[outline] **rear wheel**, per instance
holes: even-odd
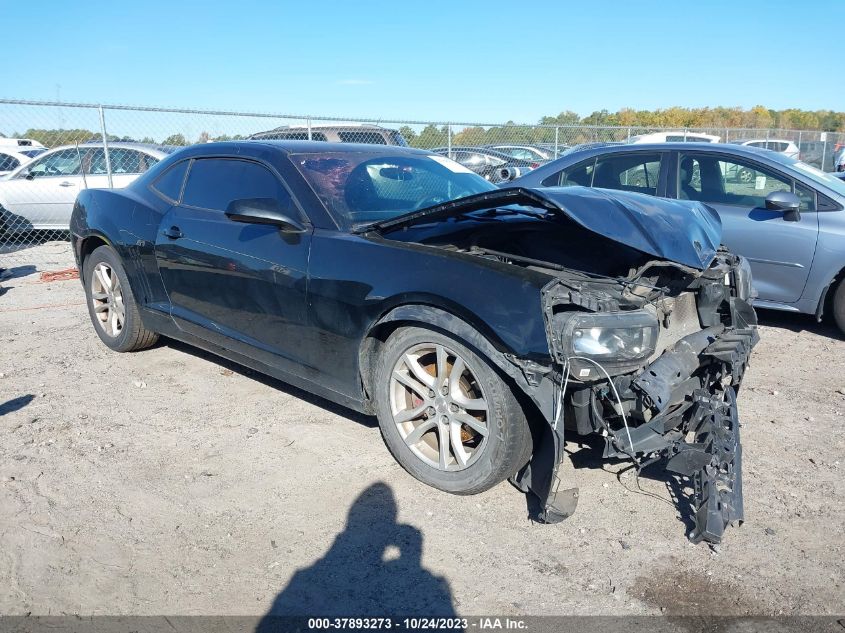
[[[158,334],[147,329],[143,325],[133,293],[120,258],[110,246],[99,246],[85,260],[83,266],[84,284],[90,318],[99,337],[107,346],[116,351],[123,352],[139,350],[153,345],[158,340]]]
[[[405,326],[397,330],[386,342],[376,366],[375,377],[375,396],[378,419],[385,442],[398,462],[411,474],[422,482],[445,491],[458,494],[474,494],[486,490],[514,474],[530,457],[532,446],[531,434],[522,409],[508,386],[485,359],[459,341],[433,330]]]
[[[845,277],[838,284],[832,300],[832,309],[835,322],[842,333],[845,334]]]
[[[754,178],[754,171],[744,167],[739,169],[737,176],[740,183],[746,184],[750,183]]]

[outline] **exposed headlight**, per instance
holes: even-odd
[[[579,356],[593,359],[601,364],[617,368],[646,359],[653,354],[660,326],[655,315],[644,310],[626,312],[600,313],[574,313],[567,320],[561,334],[563,347],[567,351],[569,356]]]
[[[656,338],[656,329],[649,327],[619,328],[597,327],[575,329],[573,333],[572,350],[575,355],[602,358],[612,358],[616,360],[629,360],[638,359],[649,355],[653,352]]]

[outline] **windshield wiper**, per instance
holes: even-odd
[[[610,276],[576,269],[551,262],[482,247],[475,246],[469,252],[473,254],[485,254],[504,259],[568,273],[573,276],[583,277],[597,283],[617,284],[623,286],[638,286],[664,292],[668,289],[633,279],[617,276]]]
[[[504,207],[496,207],[480,211],[475,209],[455,213],[448,217],[463,217],[492,218],[500,216],[515,215],[519,215],[539,220],[548,220],[549,211],[543,212],[534,212],[523,209],[516,209]],[[350,231],[357,234],[365,233],[377,227],[383,221],[372,221],[374,222],[359,223],[353,224]],[[432,222],[441,220],[444,218],[438,217],[431,217]]]
[[[504,207],[497,207],[482,211],[469,211],[460,215],[467,215],[474,214],[479,217],[492,217],[508,215],[520,215],[537,219],[546,220],[549,212],[533,212],[523,209],[519,209]]]

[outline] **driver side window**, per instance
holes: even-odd
[[[756,163],[741,160],[727,159],[703,155],[681,155],[679,163],[678,184],[678,194],[680,199],[693,200],[714,204],[732,205],[753,208],[764,208],[767,195],[777,191],[793,192],[793,180]],[[801,211],[815,211],[815,195],[799,184],[794,191],[801,199]]]
[[[59,151],[41,158],[32,163],[27,172],[30,177],[38,178],[47,177],[80,175],[80,165],[79,152],[74,148]]]

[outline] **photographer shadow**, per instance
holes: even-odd
[[[284,617],[336,617],[431,616],[456,617],[448,581],[422,568],[421,561],[423,535],[420,530],[410,525],[397,523],[397,507],[391,488],[380,481],[368,487],[351,506],[344,531],[337,536],[327,553],[310,567],[298,570],[284,589],[279,593],[269,611],[258,624],[256,632],[278,631]]]

